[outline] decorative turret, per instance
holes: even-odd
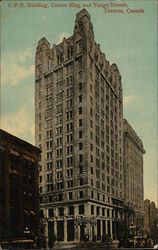
[[[52,55],[50,47],[50,43],[48,41],[44,36],[43,38],[39,40],[38,45],[36,51],[35,63],[36,65],[36,77],[40,77],[40,76],[42,73],[42,71],[45,72],[48,70],[50,70],[52,66]],[[42,67],[41,65],[42,63]]]
[[[93,43],[94,37],[93,26],[91,22],[90,16],[86,9],[84,9],[80,11],[76,16],[74,31],[74,35],[76,39],[77,40],[82,39],[82,46],[83,52],[88,52],[90,47],[89,44],[92,43]]]

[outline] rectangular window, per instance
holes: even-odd
[[[80,174],[84,173],[83,172],[83,168],[84,167],[80,166],[79,167]]]
[[[79,103],[83,102],[82,101],[82,95],[79,95]]]
[[[79,107],[79,115],[83,114],[82,113],[82,107]]]
[[[93,186],[93,179],[91,179],[91,186]]]
[[[105,208],[102,208],[102,216],[105,216]]]
[[[93,139],[93,132],[91,130],[90,135],[92,141]]]
[[[80,198],[83,198],[83,191],[80,191]]]
[[[79,205],[79,214],[84,214],[84,205]]]
[[[80,178],[80,186],[84,185],[83,184],[83,180],[84,179]]]
[[[90,85],[90,90],[92,94],[92,85]]]
[[[70,215],[74,215],[74,207],[73,206],[69,206],[68,209],[68,214]]]
[[[41,184],[42,180],[42,176],[39,176],[39,181]]]
[[[79,150],[82,150],[82,142],[80,142],[79,145]]]
[[[94,121],[90,120],[90,127],[93,128],[93,122]]]
[[[82,136],[82,131],[79,131],[79,137],[81,140]]]
[[[94,197],[94,193],[95,192],[91,191],[91,196],[92,200]]]
[[[91,167],[91,175],[93,175],[93,167]]]
[[[83,90],[82,89],[82,83],[79,83],[79,91]]]
[[[91,215],[94,215],[94,205],[91,205]]]
[[[48,217],[54,217],[54,210],[55,209],[52,208],[48,209]]]
[[[62,207],[60,208],[59,208],[58,212],[59,210],[59,216],[64,216],[64,208]]]
[[[79,162],[82,162],[83,160],[83,155],[80,154],[79,157]]]
[[[93,163],[93,155],[91,155],[91,163]]]
[[[72,192],[69,192],[69,200],[72,200]]]
[[[90,110],[90,115],[93,116],[93,111],[91,107]]]
[[[100,207],[97,207],[97,212],[96,210],[98,216],[99,214],[100,216]]]
[[[100,200],[100,194],[98,192],[97,196],[97,199]]]
[[[82,119],[79,119],[79,126],[82,126]]]
[[[103,195],[103,200],[105,203],[105,195]]]

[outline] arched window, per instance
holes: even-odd
[[[58,53],[57,56],[57,64],[61,64],[63,61],[63,54],[62,53]]]
[[[73,46],[71,45],[72,46],[68,46],[67,53],[67,58],[71,58],[73,55]]]

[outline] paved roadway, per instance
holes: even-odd
[[[74,250],[72,249],[77,250],[89,250],[87,249],[92,250],[90,249],[95,250],[111,250],[111,249],[115,250],[119,249],[119,250],[123,249],[121,250],[139,250],[143,249],[146,250],[150,250],[154,248],[132,248],[134,247],[130,248],[118,248],[117,249],[115,248],[116,249],[112,248],[100,247],[102,248],[97,247],[87,248],[86,247],[80,248],[82,247],[78,248],[76,247],[74,248],[57,248],[59,249],[55,248],[54,250]],[[52,250],[54,249],[49,249]]]

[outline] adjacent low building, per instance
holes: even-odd
[[[145,199],[147,200],[144,200],[144,211],[145,215],[144,222],[144,229],[147,234],[154,235],[154,234],[158,229],[157,227],[158,223],[158,209],[153,201],[151,203],[149,199]]]
[[[124,195],[125,203],[127,210],[127,218],[128,226],[135,227],[139,229],[143,229],[144,213],[144,195],[143,172],[143,156],[145,152],[142,141],[141,140],[136,133],[127,120],[124,119],[123,124],[123,144],[124,172]]]
[[[38,227],[39,210],[38,185],[38,163],[40,150],[34,146],[12,135],[1,129],[0,130],[0,241],[8,240],[19,239],[25,238],[26,234],[30,236],[33,240],[37,235]]]

